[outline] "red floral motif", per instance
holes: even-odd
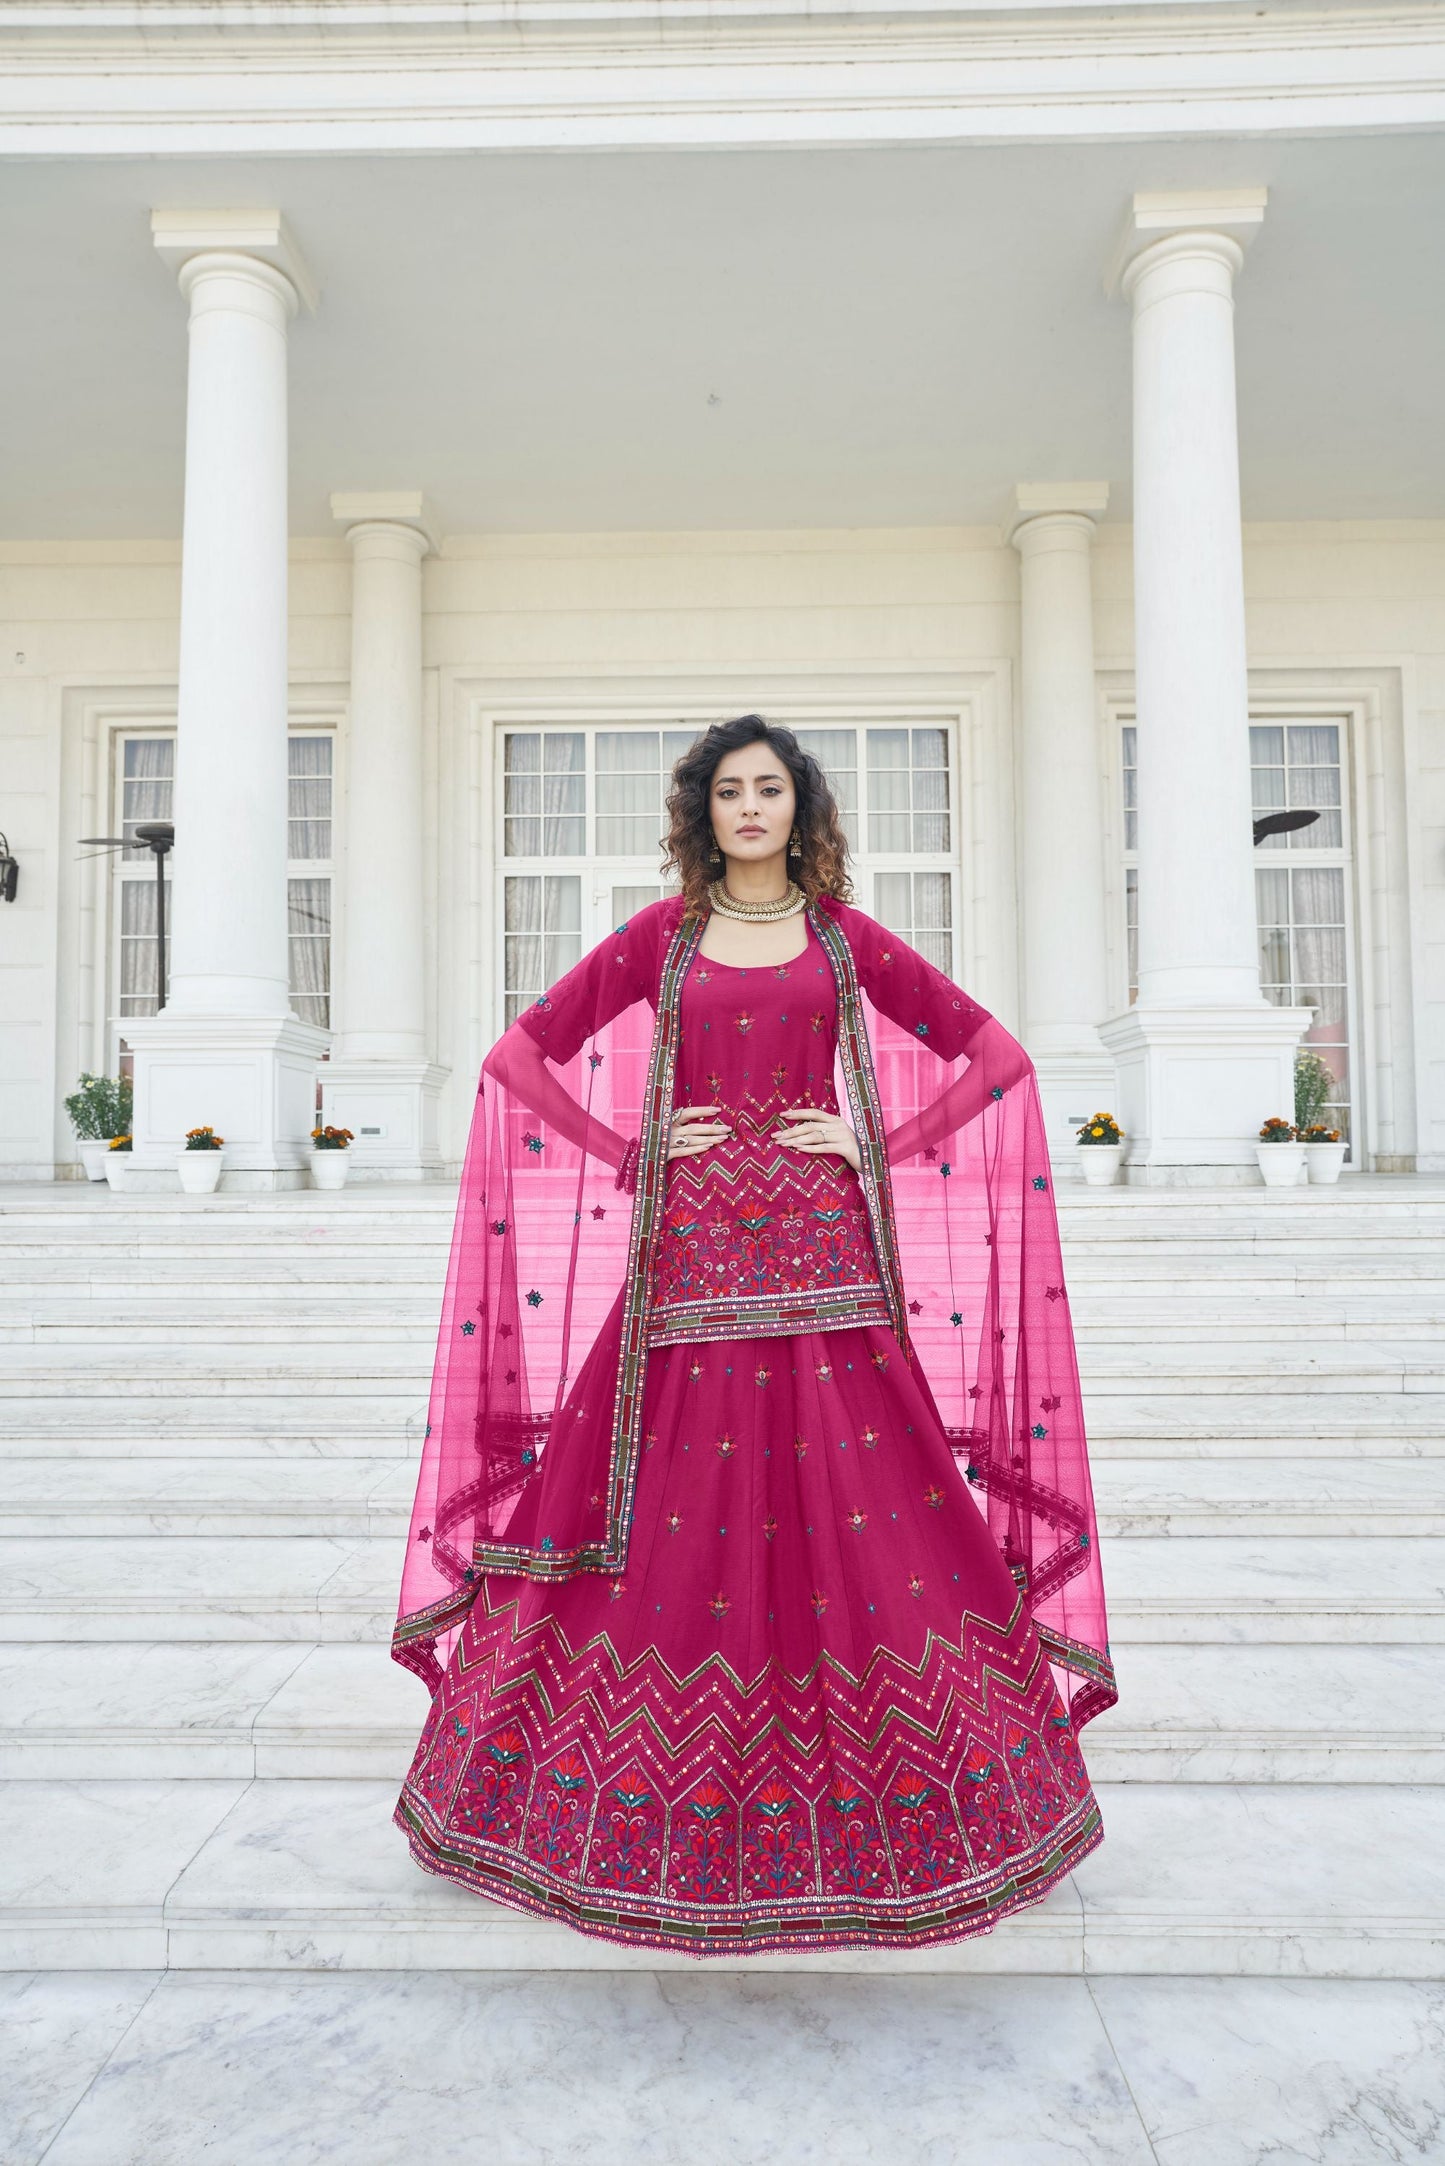
[[[755,1019],[751,1013],[746,1011],[739,1011],[734,1018],[735,1027],[741,1035],[745,1035],[752,1030]]]
[[[811,1605],[816,1616],[821,1618],[829,1606],[829,1597],[820,1591],[815,1589],[810,1596]]]
[[[1010,1722],[1005,1729],[1005,1752],[1010,1762],[1016,1790],[1032,1828],[1036,1830],[1046,1829],[1055,1823],[1065,1808],[1065,1799],[1039,1740],[1016,1722]]]
[[[930,1509],[940,1510],[945,1500],[945,1492],[941,1487],[935,1484],[930,1484],[924,1489],[923,1497],[925,1503]]]
[[[719,1457],[726,1461],[733,1456],[737,1448],[735,1441],[730,1434],[725,1433],[716,1440],[715,1449]]]
[[[586,1763],[575,1750],[567,1750],[545,1765],[537,1783],[527,1828],[526,1851],[563,1879],[574,1880],[580,1872],[593,1785]]]
[[[890,1859],[875,1804],[859,1781],[839,1773],[833,1781],[818,1814],[820,1856],[827,1882],[863,1894],[895,1893]]]
[[[855,1507],[851,1512],[845,1515],[844,1525],[856,1533],[861,1533],[866,1529],[868,1522],[868,1515],[863,1511]]]
[[[763,1366],[759,1366],[755,1373],[755,1382],[759,1388],[765,1387],[770,1380],[772,1372],[770,1368]]]
[[[809,1441],[800,1434],[794,1434],[793,1447],[797,1458],[801,1461],[805,1456],[809,1448]]]
[[[720,1621],[725,1617],[732,1605],[731,1599],[720,1589],[714,1596],[710,1598],[707,1605],[713,1616]]]
[[[774,1538],[778,1529],[778,1523],[774,1515],[770,1514],[763,1520],[762,1529],[765,1539],[771,1542]]]
[[[528,1758],[524,1737],[513,1727],[504,1727],[479,1744],[471,1756],[458,1798],[456,1813],[457,1825],[468,1834],[497,1843],[514,1844],[520,1832],[527,1788]]]
[[[1026,1847],[1026,1838],[1013,1795],[999,1757],[977,1740],[972,1741],[958,1781],[958,1801],[966,1835],[975,1856],[982,1863],[993,1863]]]
[[[681,1514],[674,1510],[664,1519],[664,1524],[670,1533],[675,1535],[683,1524],[683,1519]]]
[[[803,1891],[813,1885],[814,1861],[811,1821],[807,1808],[788,1783],[776,1777],[763,1784],[745,1811],[742,1856],[742,1880],[745,1895],[788,1895]]]
[[[738,1881],[738,1814],[735,1800],[715,1781],[707,1777],[694,1788],[673,1815],[672,1844],[668,1865],[668,1891],[671,1896],[706,1903],[736,1902]]]
[[[662,1846],[664,1817],[657,1791],[635,1763],[619,1780],[606,1786],[602,1795],[588,1855],[586,1878],[590,1884],[654,1893],[661,1885],[663,1862]]]
[[[910,1575],[907,1583],[909,1593],[916,1599],[921,1597],[924,1592],[924,1581],[917,1574]]]
[[[963,1858],[963,1846],[948,1791],[911,1768],[903,1768],[890,1786],[884,1803],[888,1834],[902,1892],[936,1887],[956,1876]]]
[[[437,1708],[430,1726],[432,1737],[431,1748],[417,1780],[417,1789],[434,1810],[443,1815],[448,1810],[471,1736],[474,1712],[472,1702],[468,1699],[443,1712]]]
[[[860,1434],[860,1440],[867,1449],[874,1449],[880,1439],[881,1432],[869,1425],[864,1427]]]

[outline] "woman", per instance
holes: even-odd
[[[503,1903],[615,1941],[707,1955],[789,1948],[916,1947],[978,1933],[1041,1896],[1103,1839],[1077,1734],[1115,1699],[1074,1354],[1036,1079],[1019,1042],[911,947],[849,904],[845,836],[823,772],[789,732],[751,716],[706,731],[674,771],[667,864],[682,888],[619,927],[513,1023],[486,1059],[469,1142],[393,1655],[426,1680],[434,1701],[394,1814],[421,1865]]]

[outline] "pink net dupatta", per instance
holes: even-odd
[[[616,929],[507,1030],[484,1062],[461,1180],[424,1442],[391,1652],[436,1691],[483,1572],[519,1572],[540,1580],[621,1571],[626,1561],[647,1349],[649,1260],[663,1195],[681,986],[703,928],[669,897]],[[839,987],[838,1101],[860,1135],[863,1183],[895,1333],[928,1384],[960,1464],[1036,1624],[1076,1727],[1116,1701],[1079,1386],[1037,1080],[1021,1044],[921,955],[861,912],[825,899],[811,913]]]

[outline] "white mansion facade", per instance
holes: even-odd
[[[1265,20],[1211,5],[777,12],[600,4],[586,29],[542,8],[141,5],[9,8],[0,29],[0,149],[7,171],[6,475],[0,506],[0,830],[19,875],[0,911],[0,1179],[50,1181],[80,1172],[63,1101],[82,1071],[134,1073],[136,1178],[165,1187],[184,1130],[207,1121],[228,1139],[224,1187],[299,1186],[317,1108],[356,1134],[352,1179],[455,1175],[484,1050],[513,1014],[658,884],[663,789],[675,756],[710,720],[754,709],[801,732],[846,805],[862,905],[925,950],[1021,1036],[1040,1070],[1056,1153],[1096,1107],[1117,1113],[1135,1182],[1252,1180],[1259,1123],[1291,1108],[1296,1045],[1323,1052],[1356,1170],[1445,1171],[1445,300],[1432,252],[1445,200],[1445,30],[1435,9],[1316,8]],[[167,1001],[157,1012],[156,861],[134,830],[169,821]],[[1318,816],[1255,841],[1254,822],[1282,810]]]

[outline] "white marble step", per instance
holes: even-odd
[[[406,1535],[413,1498],[416,1466],[411,1458],[151,1458],[111,1455],[65,1465],[46,1457],[0,1460],[0,1536],[152,1535]],[[1261,1459],[1103,1460],[1093,1468],[1093,1488],[1101,1535],[1306,1535],[1352,1534],[1445,1536],[1445,1466],[1422,1459]]]
[[[21,1643],[0,1649],[0,1777],[39,1781],[246,1777],[403,1779],[427,1710],[419,1681],[392,1661],[384,1646],[273,1642]],[[1212,1783],[1437,1783],[1445,1779],[1445,1703],[1438,1689],[1438,1649],[1396,1645],[1353,1647],[1283,1645],[1259,1647],[1116,1646],[1121,1700],[1084,1733],[1089,1769],[1095,1780]]]
[[[270,1639],[364,1642],[386,1639],[393,1620],[401,1560],[394,1537],[134,1536],[0,1540],[0,1640],[243,1640]],[[1105,1567],[1111,1634],[1116,1643],[1254,1644],[1296,1642],[1445,1644],[1445,1541],[1429,1538],[1180,1536],[1115,1538]]]
[[[144,1457],[406,1456],[418,1450],[426,1419],[427,1391],[424,1383],[410,1393],[375,1396],[276,1391],[265,1397],[197,1390],[157,1399],[138,1396],[99,1401],[88,1393],[0,1400],[0,1434],[5,1450],[30,1457],[105,1457],[131,1453]],[[1393,1392],[1280,1395],[1238,1392],[1224,1395],[1098,1391],[1085,1386],[1084,1404],[1091,1459],[1435,1457],[1445,1455],[1445,1407],[1439,1395]]]
[[[266,1394],[311,1388],[344,1397],[425,1386],[431,1374],[428,1350],[420,1346],[376,1347],[360,1332],[356,1340],[294,1345],[282,1340],[191,1348],[170,1342],[145,1348],[132,1359],[105,1346],[10,1347],[0,1374],[0,1414],[6,1401],[77,1395],[162,1398],[201,1392]],[[1088,1348],[1085,1385],[1093,1393],[1147,1389],[1154,1394],[1251,1393],[1330,1395],[1377,1392],[1435,1396],[1445,1413],[1445,1340],[1323,1344],[1305,1338],[1243,1347],[1207,1341]]]
[[[617,1947],[497,1907],[416,1867],[391,1816],[397,1789],[392,1781],[178,1780],[8,1783],[0,1791],[0,1963],[11,1969],[442,1970],[699,1970],[693,1958]],[[1105,1841],[1044,1899],[983,1935],[934,1949],[894,1954],[876,1950],[711,1960],[708,1969],[1015,1974],[1435,1978],[1445,1960],[1445,1791],[1424,1786],[1099,1784]]]
[[[41,1348],[214,1350],[252,1345],[280,1345],[292,1350],[359,1343],[406,1349],[429,1362],[437,1337],[440,1297],[338,1294],[325,1299],[253,1300],[173,1294],[159,1300],[130,1290],[122,1297],[56,1303],[8,1301],[0,1320],[0,1344]],[[1397,1302],[1334,1304],[1340,1313],[1328,1313],[1319,1301],[1244,1303],[1212,1313],[1197,1302],[1164,1312],[1134,1301],[1122,1315],[1113,1289],[1094,1308],[1076,1296],[1071,1307],[1080,1362],[1087,1375],[1106,1351],[1111,1361],[1121,1354],[1153,1366],[1169,1361],[1189,1369],[1195,1354],[1259,1344],[1303,1353],[1319,1347],[1438,1345],[1445,1334],[1445,1290],[1407,1309]]]

